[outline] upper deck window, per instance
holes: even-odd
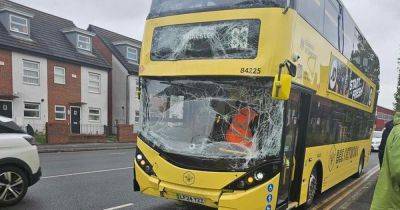
[[[202,59],[254,59],[257,55],[259,38],[260,24],[260,20],[235,20],[233,21],[224,21],[200,23],[177,25],[159,27],[155,29],[153,39],[151,54],[152,61],[167,61]]]
[[[182,14],[188,13],[208,11],[212,11],[228,9],[252,8],[271,7],[285,7],[287,0],[153,0],[149,16],[149,18],[155,18],[163,16]]]

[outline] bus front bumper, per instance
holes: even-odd
[[[183,201],[191,202],[214,208],[218,208],[220,210],[240,210],[275,209],[278,194],[277,190],[279,182],[279,174],[267,182],[263,184],[248,190],[234,191],[228,191],[220,189],[209,189],[197,188],[170,183],[160,180],[156,177],[147,175],[142,169],[135,164],[135,180],[138,184],[141,192],[147,195],[166,198],[166,199],[179,200],[186,199]],[[272,186],[272,190],[267,188]]]

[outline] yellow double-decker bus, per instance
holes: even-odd
[[[352,175],[360,176],[369,159],[379,80],[379,60],[343,5],[340,0],[153,0],[146,25],[142,49],[140,66],[142,111],[141,116],[141,130],[137,140],[137,151],[134,163],[134,189],[144,194],[208,206],[222,210],[283,209],[299,206],[310,206],[316,196]]]

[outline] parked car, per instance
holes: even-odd
[[[41,170],[37,147],[35,145],[35,140],[32,136],[28,135],[10,119],[0,116],[0,207],[15,205],[16,204],[23,199],[26,194],[29,187],[38,182],[41,176]]]
[[[379,149],[380,143],[381,145],[382,136],[383,132],[381,131],[375,131],[374,130],[373,135],[371,146],[371,151],[378,151]]]

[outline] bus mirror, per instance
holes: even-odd
[[[297,66],[291,62],[289,61],[288,60],[287,65],[286,63],[290,76],[295,77],[296,77],[297,73]]]
[[[274,80],[272,94],[272,98],[276,100],[288,100],[290,95],[292,80],[292,76],[288,74],[282,74],[280,75],[276,75]]]

